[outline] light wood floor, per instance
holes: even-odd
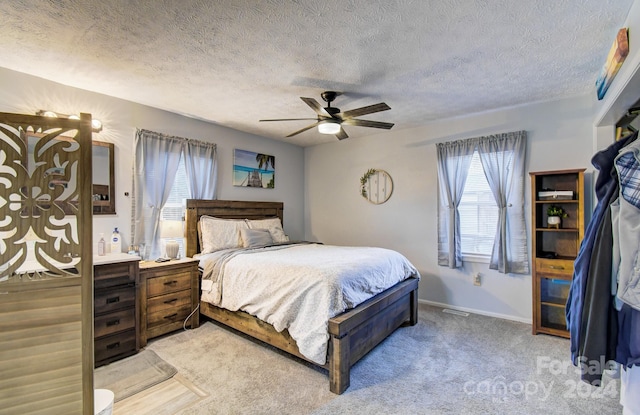
[[[178,374],[171,378],[154,386],[120,401],[114,404],[113,415],[128,415],[132,414],[141,415],[149,414],[162,415],[172,415],[194,404],[209,395]]]

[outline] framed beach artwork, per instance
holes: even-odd
[[[629,52],[628,28],[621,28],[618,32],[615,40],[610,50],[606,60],[596,81],[597,98],[602,101],[608,89],[623,63]]]
[[[238,149],[234,149],[233,182],[233,186],[264,188],[275,188],[275,156]]]

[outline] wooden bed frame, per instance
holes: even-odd
[[[399,283],[356,307],[330,319],[328,327],[330,337],[328,351],[327,362],[323,367],[329,371],[330,391],[341,395],[350,385],[350,368],[360,359],[400,326],[417,324],[417,299],[418,279],[413,277]],[[199,252],[199,243],[197,223],[201,215],[206,215],[229,219],[259,219],[278,217],[283,221],[283,202],[228,201],[218,200],[199,200],[189,199],[186,205],[186,255],[190,257]],[[199,306],[201,314],[223,324],[305,360],[309,361],[299,351],[296,344],[287,331],[278,332],[269,324],[245,312],[232,312],[201,301]]]

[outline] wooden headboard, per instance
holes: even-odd
[[[275,217],[279,217],[283,225],[283,202],[241,201],[214,200],[187,199],[186,203],[185,232],[186,237],[185,242],[185,252],[187,257],[192,257],[200,251],[197,224],[202,215],[206,215],[224,219],[262,219]]]

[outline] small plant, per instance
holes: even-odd
[[[553,216],[557,217],[564,218],[568,217],[568,215],[561,206],[550,205],[547,210],[547,214],[549,217],[553,217]]]
[[[372,175],[376,173],[377,170],[372,168],[367,171],[360,179],[361,185],[361,195],[366,198],[367,198],[366,184],[369,179]]]

